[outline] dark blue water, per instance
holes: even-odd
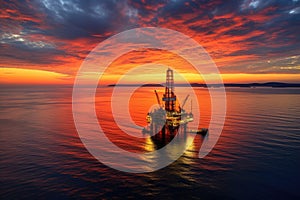
[[[118,171],[110,168],[100,163],[87,152],[78,136],[72,119],[71,89],[63,87],[54,88],[48,87],[0,87],[0,194],[1,199],[63,198],[78,199],[107,198],[155,198],[163,199],[167,198],[206,199],[299,199],[300,161],[300,89],[276,88],[249,88],[241,89],[237,88],[227,89],[227,116],[223,132],[216,146],[209,155],[202,159],[197,158],[197,153],[201,144],[202,138],[197,136],[193,144],[181,158],[166,168],[150,173],[132,174]],[[123,140],[123,145],[135,148],[135,142]],[[102,94],[109,94],[111,89],[103,89]],[[204,89],[196,89],[200,97]],[[154,97],[150,92],[148,96]]]

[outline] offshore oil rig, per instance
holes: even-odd
[[[183,101],[181,106],[174,92],[174,75],[172,70],[168,68],[166,72],[166,78],[165,91],[162,98],[163,103],[161,103],[160,98],[156,90],[154,90],[159,108],[155,109],[147,114],[146,120],[148,124],[147,128],[144,128],[142,132],[150,134],[152,136],[160,136],[164,139],[166,136],[173,137],[178,133],[180,126],[185,134],[188,130],[187,129],[187,124],[193,121],[192,106],[191,102],[191,111],[187,113],[184,109],[184,106],[189,98],[188,94]],[[203,128],[199,130],[190,130],[189,132],[205,135],[208,130]]]

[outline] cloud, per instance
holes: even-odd
[[[0,64],[10,67],[47,68],[57,72],[74,74],[87,54],[100,42],[117,33],[131,28],[153,26],[169,28],[179,31],[193,38],[203,46],[216,62],[222,72],[239,73],[260,73],[264,72],[281,73],[285,72],[299,73],[299,63],[292,64],[280,61],[291,57],[300,55],[300,16],[299,12],[300,2],[293,0],[282,1],[278,0],[243,0],[237,1],[205,0],[198,1],[194,0],[185,1],[181,0],[173,1],[133,0],[123,1],[107,0],[101,1],[95,0],[79,1],[81,0],[70,1],[62,0],[58,1],[50,0],[33,1],[23,0],[14,0],[10,1],[3,1],[0,13],[0,42],[1,48],[0,53]],[[135,63],[139,55],[125,58]],[[271,65],[267,61],[277,59],[278,64]]]

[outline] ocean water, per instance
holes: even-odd
[[[168,198],[189,199],[300,199],[300,175],[300,88],[227,88],[227,113],[223,131],[215,147],[205,158],[200,159],[196,156],[203,141],[202,136],[197,135],[192,144],[180,158],[169,166],[154,172],[135,174],[123,172],[110,168],[100,162],[91,155],[81,142],[75,127],[72,114],[72,87],[34,87],[0,86],[0,199],[22,199],[43,198],[58,199],[129,198],[164,199]],[[96,108],[99,122],[110,139],[119,146],[129,151],[138,152],[150,151],[156,148],[152,141],[127,137],[121,134],[109,110],[111,93],[114,88],[99,88],[96,97]],[[141,88],[132,95],[129,104],[129,110],[133,121],[138,125],[142,126],[146,125],[145,117],[151,105],[156,103],[154,88]],[[208,126],[211,112],[209,94],[205,88],[195,88],[200,105],[191,107],[191,103],[187,103],[186,110],[192,109],[194,113],[200,110],[200,127]],[[178,88],[176,92],[183,97],[185,96],[183,88]]]

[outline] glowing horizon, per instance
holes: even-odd
[[[53,85],[61,84],[72,85],[74,81],[74,77],[71,77],[70,75],[58,73],[50,71],[29,69],[9,68],[0,68],[0,84],[31,84],[35,85],[44,84],[48,85],[55,84]],[[280,76],[277,74],[248,74],[240,73],[238,74],[221,74],[224,83],[257,83],[274,82],[295,83],[299,83],[300,78],[300,74],[280,74]],[[153,76],[155,74],[140,74],[134,77],[134,80],[125,82],[128,84],[133,84],[137,83],[142,80],[147,80],[147,83],[152,84],[157,84],[164,83],[165,77],[165,73],[160,73]],[[205,83],[199,74],[184,73],[180,74],[187,79],[191,83]],[[116,83],[122,75],[105,75],[102,79],[101,84],[107,84],[107,85]],[[183,82],[175,76],[175,82],[179,84]],[[91,78],[99,78],[91,76]]]

